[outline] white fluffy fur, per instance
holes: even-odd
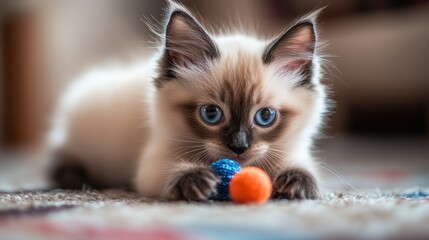
[[[131,66],[111,66],[91,71],[71,84],[59,103],[53,123],[53,127],[49,135],[48,144],[53,151],[63,151],[71,153],[78,159],[86,159],[83,163],[87,170],[98,179],[102,179],[109,185],[114,185],[128,183],[134,174],[138,157],[141,149],[147,141],[149,122],[147,114],[142,114],[143,109],[149,110],[154,89],[151,82],[155,74],[155,59]]]

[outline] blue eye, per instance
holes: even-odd
[[[255,122],[260,126],[264,127],[268,126],[272,124],[276,118],[276,112],[274,109],[270,108],[263,108],[259,109],[255,116]]]
[[[214,105],[203,105],[200,110],[200,114],[203,120],[209,124],[213,124],[212,125],[219,123],[222,119],[223,117],[223,113],[222,110],[218,107]]]

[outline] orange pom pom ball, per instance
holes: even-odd
[[[270,197],[272,192],[272,183],[271,179],[267,173],[261,169],[256,167],[245,167],[240,171],[236,174],[235,174],[230,183],[230,194],[234,202],[238,203],[261,204],[265,203]]]

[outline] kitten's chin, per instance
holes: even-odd
[[[235,161],[241,164],[241,165],[245,165],[248,161],[249,163],[251,158],[240,155],[239,156],[231,157],[230,159]]]
[[[234,153],[228,149],[226,149],[216,144],[211,143],[207,143],[206,148],[214,160],[215,161],[221,159],[230,159],[235,161],[239,163],[244,166],[248,165],[256,159],[257,159],[261,156],[266,152],[267,147],[262,147],[260,146],[256,148],[252,149],[250,149],[246,152],[240,155],[238,155]]]
[[[231,152],[230,154],[229,151],[230,150],[225,150],[218,147],[211,146],[207,148],[211,155],[213,160],[216,161],[222,159],[230,159],[236,161],[241,164],[243,164],[247,162],[249,157],[245,156],[247,154],[238,155]]]
[[[228,153],[228,151],[224,151],[226,152],[220,153],[214,155],[217,156],[216,160],[223,159],[231,159],[241,164],[239,165],[246,165],[250,162],[252,161],[255,156],[253,156],[249,154],[243,154],[239,155],[232,153]]]

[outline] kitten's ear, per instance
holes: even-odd
[[[165,31],[165,52],[167,59],[172,66],[179,66],[198,65],[209,59],[215,59],[219,54],[218,49],[207,32],[205,30],[199,23],[184,7],[172,2],[171,11]]]
[[[303,81],[297,84],[303,86],[311,83],[312,63],[317,42],[316,23],[316,18],[320,10],[298,21],[297,23],[283,33],[273,41],[269,45],[266,49],[263,56],[263,61],[266,65],[272,63],[277,64],[286,72],[292,72],[298,70],[304,75]]]

